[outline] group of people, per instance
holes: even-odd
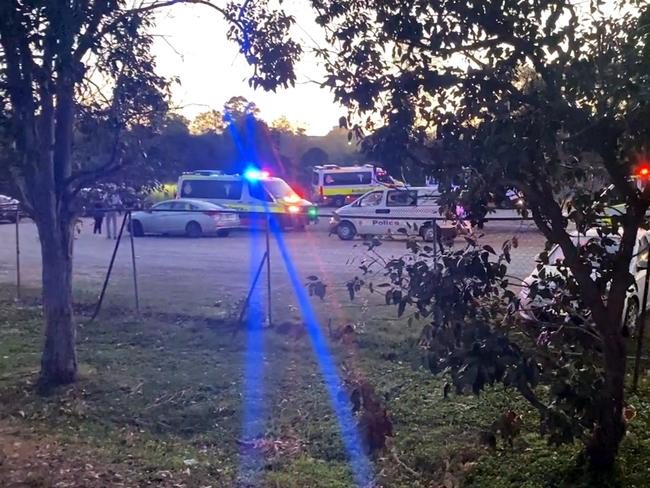
[[[123,203],[120,197],[117,193],[109,193],[102,199],[97,200],[93,206],[93,215],[94,221],[93,234],[102,234],[102,225],[105,217],[106,221],[106,233],[108,239],[117,239],[117,217],[120,215],[123,208]]]

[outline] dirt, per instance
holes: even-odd
[[[171,473],[167,472],[156,473],[151,479],[155,479],[155,483],[143,481],[133,465],[111,463],[101,453],[90,450],[84,446],[76,446],[63,442],[54,435],[37,435],[28,431],[17,423],[0,420],[0,485],[4,488],[24,488],[109,487],[131,487],[153,485],[160,487],[173,487],[180,488],[188,485],[177,479],[173,479]]]
[[[227,306],[238,308],[235,304],[245,298],[264,250],[263,235],[254,240],[252,233],[243,231],[224,238],[143,237],[135,240],[135,247],[140,305],[145,310],[218,316],[227,312]],[[346,282],[361,274],[359,267],[366,252],[361,240],[345,242],[327,234],[325,222],[302,233],[288,232],[281,235],[300,287],[309,275],[320,276],[327,285],[328,296],[324,302],[314,301],[313,306],[327,314],[332,305],[348,305]],[[74,242],[74,285],[76,289],[98,296],[116,242],[91,233],[87,224]],[[503,241],[518,233],[520,246],[513,251],[509,273],[524,279],[532,271],[536,254],[543,248],[543,237],[520,223],[509,223],[510,226],[487,228],[481,242],[499,250]],[[296,319],[299,302],[294,295],[293,284],[279,247],[271,238],[271,275],[274,317],[280,320]],[[41,278],[40,248],[36,229],[32,222],[27,220],[20,224],[21,272],[24,287],[40,287]],[[128,306],[134,305],[130,244],[127,240],[120,246],[105,300]],[[15,225],[0,225],[0,242],[8,245],[0,245],[0,282],[15,283]],[[384,241],[378,251],[385,257],[402,255],[405,251],[404,240]],[[377,294],[368,305],[382,307],[384,300],[383,295]],[[267,283],[265,268],[260,277],[259,285],[263,297]],[[458,239],[457,245],[464,245],[464,239]]]

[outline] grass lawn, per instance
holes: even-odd
[[[136,318],[114,308],[90,325],[83,315],[79,318],[78,346],[80,381],[42,396],[33,387],[38,373],[42,323],[40,309],[34,299],[16,307],[8,289],[0,288],[0,486],[113,486],[339,488],[355,486],[337,424],[309,339],[297,329],[265,330],[260,375],[262,388],[253,392],[261,414],[255,426],[261,433],[260,437],[243,438],[247,333],[234,334],[230,322],[187,317],[154,315]],[[481,395],[443,398],[443,379],[418,368],[413,342],[420,330],[386,320],[370,324],[350,342],[330,340],[330,349],[343,376],[352,374],[367,379],[382,397],[395,430],[387,449],[373,457],[376,487],[474,487],[519,488],[597,486],[595,481],[585,481],[575,464],[579,446],[551,449],[536,433],[536,417],[515,393],[497,387]],[[622,449],[620,471],[614,480],[600,480],[602,486],[650,487],[650,403],[647,377],[641,396],[629,399],[638,410]],[[509,409],[523,414],[524,431],[511,448],[500,444],[494,453],[481,445],[478,434]],[[251,459],[259,469],[251,470]]]

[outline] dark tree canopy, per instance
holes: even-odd
[[[328,154],[324,150],[319,147],[310,147],[301,157],[300,162],[301,166],[305,167],[325,164],[328,162],[329,158]]]
[[[526,210],[550,243],[561,245],[567,271],[560,284],[568,295],[563,306],[570,316],[587,316],[585,331],[597,339],[591,346],[593,372],[603,383],[588,401],[591,423],[581,425],[587,432],[585,439],[593,468],[610,468],[623,435],[624,379],[628,332],[621,322],[630,280],[629,265],[638,232],[650,204],[650,186],[638,186],[633,176],[635,167],[650,153],[650,75],[648,5],[644,2],[498,0],[493,2],[446,0],[431,2],[313,0],[318,23],[326,29],[330,46],[320,51],[329,73],[325,83],[351,112],[344,124],[364,139],[365,149],[373,153],[402,155],[403,164],[422,167],[440,181],[450,206],[460,201],[476,221],[484,217],[498,189],[513,188],[525,198]],[[482,280],[500,280],[485,259],[492,253],[478,249],[469,256],[468,269],[449,268],[454,261],[439,264],[458,279],[478,273]],[[396,263],[415,280],[431,279],[437,268]],[[596,226],[600,233],[586,246],[577,246],[570,236],[573,228],[582,231]],[[541,331],[561,330],[559,337],[569,346],[578,340],[557,322],[542,326]],[[425,290],[410,290],[407,301],[433,298],[433,303],[442,303],[434,288],[433,297]],[[436,316],[433,326],[454,329],[457,317]],[[486,333],[484,326],[497,327],[494,316],[476,330],[466,321],[467,333]],[[615,203],[623,206],[606,222],[601,216]],[[616,252],[609,252],[611,239],[621,239]],[[495,330],[477,342],[486,345]],[[451,183],[461,184],[457,190],[451,190]],[[465,364],[455,363],[456,371]]]

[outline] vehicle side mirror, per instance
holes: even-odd
[[[637,271],[644,271],[646,270],[648,266],[648,262],[646,258],[645,260],[641,260],[637,261],[636,268]]]

